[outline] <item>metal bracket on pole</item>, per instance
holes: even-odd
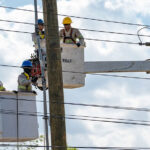
[[[43,119],[45,120],[45,130],[46,146],[46,150],[49,150],[49,143],[48,128],[48,120],[47,111],[47,107],[46,92],[46,83],[45,74],[45,70],[44,72],[45,68],[44,63],[42,63],[46,60],[43,60],[43,59],[40,43],[40,36],[38,34],[38,19],[37,4],[37,0],[34,0],[35,14],[35,24],[36,22],[35,28],[36,38],[38,46],[39,59],[41,68],[41,72],[42,76],[41,75],[42,79],[43,92],[44,106],[44,115]]]

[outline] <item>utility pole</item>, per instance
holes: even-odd
[[[57,0],[43,0],[43,8],[45,25],[46,41],[47,56],[48,82],[49,89],[50,107],[50,116],[51,136],[51,140],[52,150],[65,150],[67,149],[66,140],[66,135],[65,116],[65,111],[63,103],[64,103],[63,83],[62,76],[62,75],[61,54],[58,25],[57,10]]]

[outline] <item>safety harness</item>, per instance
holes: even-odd
[[[45,37],[45,31],[39,31],[39,35],[41,39],[44,39]]]
[[[63,43],[67,43],[66,42],[67,39],[72,40],[75,45],[76,43],[77,42],[73,39],[72,35],[73,31],[72,27],[71,29],[70,36],[68,36],[70,37],[66,36],[65,29],[63,29],[63,37],[64,35]]]

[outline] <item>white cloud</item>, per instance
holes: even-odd
[[[106,2],[105,0],[105,5],[104,6],[109,9],[115,10],[119,8],[123,5],[121,1],[119,0],[113,1],[107,0]]]
[[[133,1],[127,0],[116,0],[112,1],[110,0],[106,0],[105,3],[105,8],[110,9],[114,11],[120,10],[127,14],[134,13],[141,13],[139,14],[146,16],[144,15],[148,15],[150,14],[148,10],[149,10],[150,4],[150,2],[147,0],[145,0],[142,2],[138,0],[131,0]]]

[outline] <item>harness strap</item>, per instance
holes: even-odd
[[[41,39],[44,39],[45,37],[45,32],[43,31],[39,31],[39,35]]]
[[[30,78],[28,74],[24,72],[25,77],[26,75],[27,80],[31,79]]]
[[[65,29],[63,29],[63,34],[64,36],[63,43],[65,43],[67,39],[71,39],[75,45],[76,43],[77,42],[73,39],[72,35],[73,29],[71,28],[70,36],[68,37],[66,36]]]

